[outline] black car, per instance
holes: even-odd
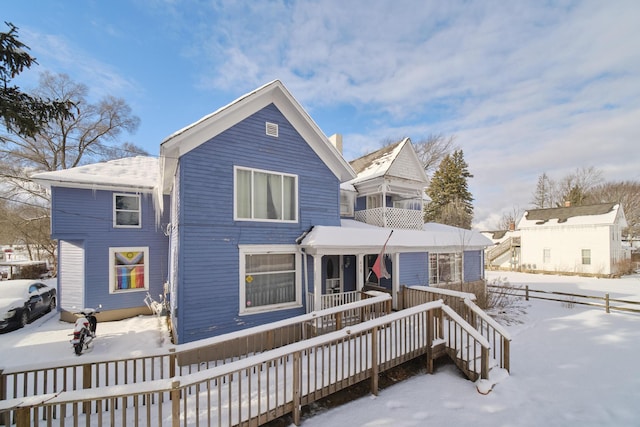
[[[37,280],[12,280],[0,282],[0,330],[16,327],[23,327],[33,319],[43,314],[54,310],[56,306],[56,289]]]

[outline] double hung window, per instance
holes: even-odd
[[[114,208],[113,215],[113,226],[119,228],[137,228],[141,227],[141,216],[140,195],[132,194],[114,194],[114,200],[113,204]]]
[[[439,254],[429,254],[429,266],[430,278],[429,283],[432,284],[458,282],[462,280],[462,255],[459,253],[443,253]]]
[[[240,248],[240,313],[246,313],[292,307],[301,305],[301,299],[299,257],[295,252],[295,248],[283,247],[272,247],[250,246]]]
[[[298,209],[297,202],[297,176],[288,174],[236,167],[235,172],[235,220],[275,221],[286,222],[296,222]]]

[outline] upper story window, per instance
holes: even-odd
[[[355,193],[350,191],[340,191],[340,216],[354,216],[354,209]]]
[[[141,210],[140,195],[132,194],[114,194],[113,226],[119,228],[137,228],[141,227]]]
[[[296,222],[298,209],[297,198],[297,176],[254,169],[235,167],[235,198],[234,215],[236,220],[278,221],[283,222]]]

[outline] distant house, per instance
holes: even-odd
[[[124,159],[62,171],[37,174],[32,179],[52,189],[52,236],[59,240],[59,287],[62,306],[102,304],[108,312],[128,314],[144,308],[143,299],[147,291],[153,296],[166,291],[174,339],[180,344],[290,317],[359,295],[367,286],[389,291],[395,297],[400,285],[429,285],[476,281],[484,278],[484,248],[492,242],[476,232],[422,222],[423,189],[427,180],[408,138],[348,164],[341,155],[339,135],[329,140],[280,81],[274,81],[249,93],[168,137],[160,146],[160,159],[142,157]],[[387,241],[382,259],[389,278],[377,277],[372,268]]]
[[[527,210],[517,225],[520,236],[521,265],[524,270],[547,272],[561,272],[601,276],[616,274],[616,264],[629,259],[631,253],[622,243],[622,231],[627,225],[623,209],[619,204],[606,203],[594,205]]]
[[[512,223],[509,229],[505,230],[482,231],[481,234],[491,240],[494,244],[486,249],[486,253],[485,257],[486,267],[490,269],[517,270],[521,270],[521,261],[520,248],[521,246],[520,231],[515,229],[515,223]]]

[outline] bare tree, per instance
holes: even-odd
[[[591,165],[590,167],[577,168],[574,172],[564,177],[559,183],[557,187],[556,206],[563,206],[567,201],[572,205],[578,206],[585,204],[588,199],[588,195],[591,189],[603,182],[602,173]]]
[[[38,97],[60,99],[74,104],[76,108],[75,116],[50,120],[33,138],[16,135],[7,135],[7,143],[0,147],[0,173],[11,183],[14,193],[19,192],[37,193],[37,188],[30,184],[28,176],[36,171],[52,171],[65,169],[92,162],[147,153],[144,150],[130,143],[120,143],[119,139],[124,132],[134,133],[139,124],[139,118],[132,114],[131,109],[123,99],[109,96],[94,104],[87,101],[88,89],[85,85],[76,83],[64,74],[42,73],[40,83],[35,93]]]
[[[511,210],[506,212],[503,212],[498,224],[498,230],[508,230],[515,226],[518,222],[522,216],[524,212],[522,209],[517,206],[513,206]]]
[[[427,138],[413,143],[415,151],[423,166],[427,176],[431,177],[444,158],[458,149],[455,143],[455,136],[445,136],[442,134],[430,134]]]
[[[617,182],[610,182],[598,185],[591,189],[587,199],[588,203],[620,203],[624,211],[628,226],[626,232],[632,236],[640,236],[640,182],[636,181],[621,181]]]
[[[535,208],[548,208],[552,206],[552,200],[554,196],[554,185],[553,181],[549,178],[545,171],[538,178],[537,186],[533,194],[533,199],[531,203]]]

